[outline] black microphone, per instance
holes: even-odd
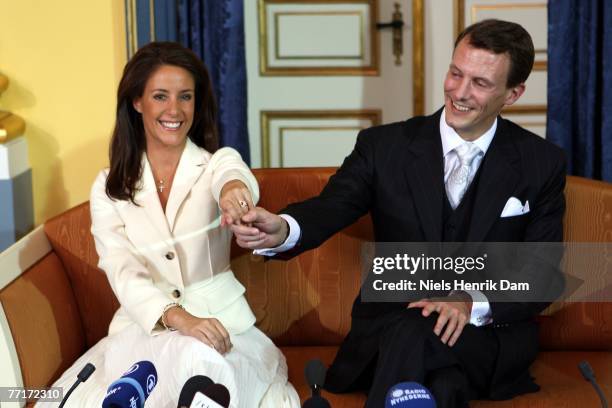
[[[85,382],[91,375],[96,369],[94,365],[88,362],[83,369],[77,374],[77,379],[75,383],[71,387],[65,395],[60,403],[59,408],[62,408],[71,394],[74,390],[81,382]]]
[[[203,392],[206,388],[214,383],[209,377],[201,375],[197,375],[188,379],[185,383],[180,393],[178,404],[177,408],[189,408],[193,400],[195,395],[197,391]]]
[[[105,397],[102,404],[102,408],[143,408],[146,400],[157,384],[157,372],[153,364],[149,361],[144,360],[136,363],[129,368],[119,379],[115,381],[109,386]]]
[[[319,394],[324,383],[327,369],[323,363],[320,360],[316,359],[315,360],[311,360],[306,364],[304,372],[305,374],[306,380],[311,390],[311,398],[310,398],[304,402],[303,408],[326,408],[330,407],[329,402]]]
[[[203,393],[199,391],[196,392],[189,408],[228,408],[230,401],[230,394],[226,387],[220,384],[213,383],[206,388]]]
[[[316,359],[315,360],[311,360],[306,364],[304,372],[305,374],[306,380],[311,389],[313,395],[320,395],[320,390],[325,380],[326,370],[325,366],[320,360]]]
[[[583,376],[586,380],[590,382],[595,389],[600,399],[603,408],[608,408],[607,401],[602,390],[596,381],[594,372],[590,364],[586,361],[581,361],[578,366]]]

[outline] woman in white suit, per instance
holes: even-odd
[[[259,192],[256,180],[237,152],[230,148],[217,149],[216,109],[211,83],[205,67],[191,51],[175,43],[151,43],[138,51],[125,67],[118,91],[116,123],[110,145],[110,168],[101,172],[95,181],[91,193],[92,232],[99,257],[99,267],[106,272],[111,286],[121,305],[111,323],[104,347],[103,375],[107,385],[116,379],[136,361],[149,359],[156,367],[159,379],[146,404],[152,407],[176,407],[182,384],[193,375],[205,375],[229,388],[231,407],[299,407],[298,395],[287,380],[287,369],[283,355],[266,336],[254,326],[255,318],[244,296],[245,289],[230,270],[230,224],[240,222],[240,218],[257,201]]]

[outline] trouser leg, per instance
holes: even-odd
[[[414,381],[433,388],[432,393],[439,402],[438,408],[465,406],[468,400],[486,391],[486,386],[492,374],[497,350],[497,342],[491,332],[467,325],[457,343],[452,347],[443,344],[433,331],[438,314],[433,314],[426,318],[421,315],[421,309],[410,309],[398,312],[388,321],[381,333],[376,367],[366,406],[366,408],[383,407],[387,391],[395,384],[406,381]]]

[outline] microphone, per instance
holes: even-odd
[[[196,392],[205,390],[209,386],[215,383],[208,377],[201,375],[197,375],[188,379],[185,383],[180,393],[177,408],[188,408],[191,404],[195,396]]]
[[[304,372],[305,374],[306,380],[312,392],[312,395],[320,395],[320,390],[325,381],[326,371],[326,367],[320,360],[316,359],[315,360],[311,360],[306,364]]]
[[[204,393],[197,391],[189,408],[229,408],[230,396],[228,389],[223,385],[214,383],[216,384],[209,385],[204,391]]]
[[[325,381],[326,372],[327,368],[320,360],[316,359],[315,360],[311,360],[306,364],[304,372],[305,374],[306,380],[311,390],[311,397],[303,403],[303,408],[330,408],[330,404],[325,398],[320,395],[322,387]]]
[[[58,408],[62,408],[71,394],[74,390],[81,382],[85,382],[91,375],[96,369],[94,365],[88,362],[83,369],[77,374],[77,379],[75,383],[71,387],[63,398]]]
[[[385,408],[402,408],[406,407],[415,408],[436,408],[436,403],[434,398],[428,389],[419,383],[413,382],[402,382],[394,386],[388,391],[385,402]]]
[[[156,385],[158,376],[154,365],[149,361],[138,361],[124,373],[123,376],[111,384],[108,389],[102,404],[102,408],[143,408],[146,400]]]
[[[228,408],[230,400],[230,394],[226,387],[220,384],[215,384],[209,377],[201,375],[196,375],[187,380],[182,389],[179,397],[178,408]]]
[[[583,376],[586,380],[590,382],[595,389],[601,401],[602,408],[608,408],[607,401],[602,390],[596,381],[594,372],[590,364],[586,361],[581,361],[578,366]]]

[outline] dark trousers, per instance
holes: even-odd
[[[494,370],[498,347],[498,342],[491,328],[467,325],[453,348],[443,344],[433,331],[438,315],[435,313],[426,318],[421,315],[421,309],[407,309],[391,313],[383,319],[379,340],[378,354],[358,380],[356,387],[369,389],[366,408],[377,408],[384,407],[387,391],[397,383],[411,381],[423,384],[431,391],[439,408],[450,408],[467,407],[469,400],[487,395],[490,382]]]

